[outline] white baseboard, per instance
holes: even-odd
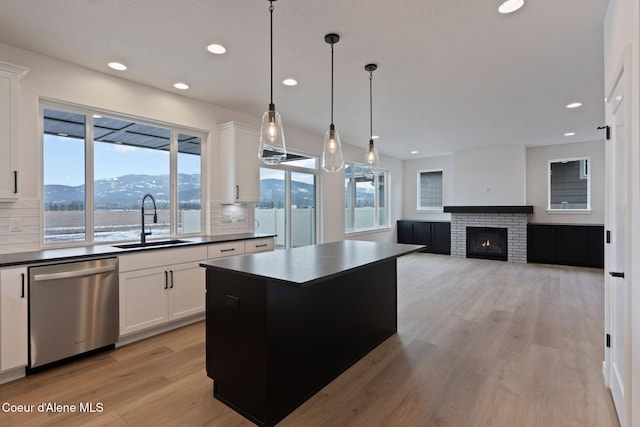
[[[8,383],[9,382],[25,377],[26,375],[25,367],[20,367],[1,373],[0,374],[0,384]]]
[[[201,313],[196,315],[165,324],[142,331],[119,337],[116,347],[119,347],[157,335],[206,319],[205,313]]]

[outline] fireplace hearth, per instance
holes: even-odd
[[[508,229],[499,227],[466,227],[466,254],[467,258],[475,258],[495,260],[508,261]]]

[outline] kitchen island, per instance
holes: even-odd
[[[214,380],[213,393],[215,397],[258,425],[270,426],[275,424],[391,335],[397,331],[397,258],[422,248],[417,245],[380,243],[357,241],[340,241],[325,244],[204,262],[199,265],[206,268],[206,367],[208,376]]]

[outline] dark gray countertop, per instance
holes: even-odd
[[[23,252],[8,254],[0,254],[0,268],[5,267],[19,265],[39,263],[52,262],[109,256],[116,256],[129,253],[144,251],[157,250],[215,243],[221,243],[240,240],[245,240],[269,237],[274,237],[274,234],[250,233],[238,233],[236,234],[184,238],[184,243],[175,244],[167,246],[162,246],[122,249],[114,247],[113,244],[103,244],[90,246],[53,249],[48,249],[30,252]]]
[[[281,250],[208,261],[199,264],[203,267],[216,270],[231,271],[251,277],[281,282],[294,286],[303,287],[311,285],[315,283],[368,265],[398,257],[424,248],[424,246],[417,245],[344,240],[325,244],[300,247],[287,250]]]

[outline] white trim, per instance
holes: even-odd
[[[416,176],[417,180],[416,187],[416,211],[419,212],[423,211],[434,212],[442,212],[444,205],[444,188],[445,174],[443,168],[434,168],[432,169],[421,169],[416,171]],[[422,173],[432,173],[434,172],[440,172],[442,181],[442,206],[420,206],[421,199],[420,195],[421,191],[421,182],[420,178]]]
[[[551,215],[588,215],[592,214],[592,210],[590,209],[547,209],[547,213]]]
[[[568,211],[574,213],[578,213],[586,211],[591,212],[591,170],[593,165],[589,156],[583,156],[581,157],[576,157],[556,159],[549,159],[547,162],[547,175],[548,179],[547,194],[547,212],[549,213],[561,211]],[[564,163],[576,161],[581,161],[583,160],[587,160],[589,165],[589,173],[586,177],[587,181],[587,208],[581,209],[573,209],[569,208],[565,209],[557,209],[551,208],[551,167],[552,163]],[[582,169],[581,174],[582,176]]]
[[[93,150],[94,143],[93,126],[93,115],[98,114],[107,116],[117,119],[153,126],[165,128],[170,131],[170,165],[169,169],[170,205],[170,218],[169,233],[171,237],[190,237],[206,235],[206,220],[205,201],[208,193],[207,178],[205,174],[206,147],[210,132],[181,125],[90,107],[44,97],[38,97],[38,136],[40,141],[38,149],[39,153],[39,184],[38,193],[40,197],[40,214],[39,247],[47,249],[96,245],[94,238],[95,231],[94,216],[94,202],[93,197],[86,197],[94,194],[94,184],[95,158]],[[57,110],[85,116],[84,164],[85,168],[85,221],[85,239],[80,241],[45,243],[44,231],[45,227],[44,186],[44,122],[43,118],[45,109]],[[201,205],[200,217],[201,229],[199,233],[178,234],[177,225],[178,212],[177,193],[177,160],[178,144],[177,137],[179,133],[188,134],[201,139],[200,165]],[[118,243],[114,242],[98,242],[101,244]]]
[[[200,313],[192,316],[181,319],[174,322],[167,323],[137,332],[121,336],[115,344],[116,348],[157,335],[191,324],[204,320],[206,317],[205,313]]]

